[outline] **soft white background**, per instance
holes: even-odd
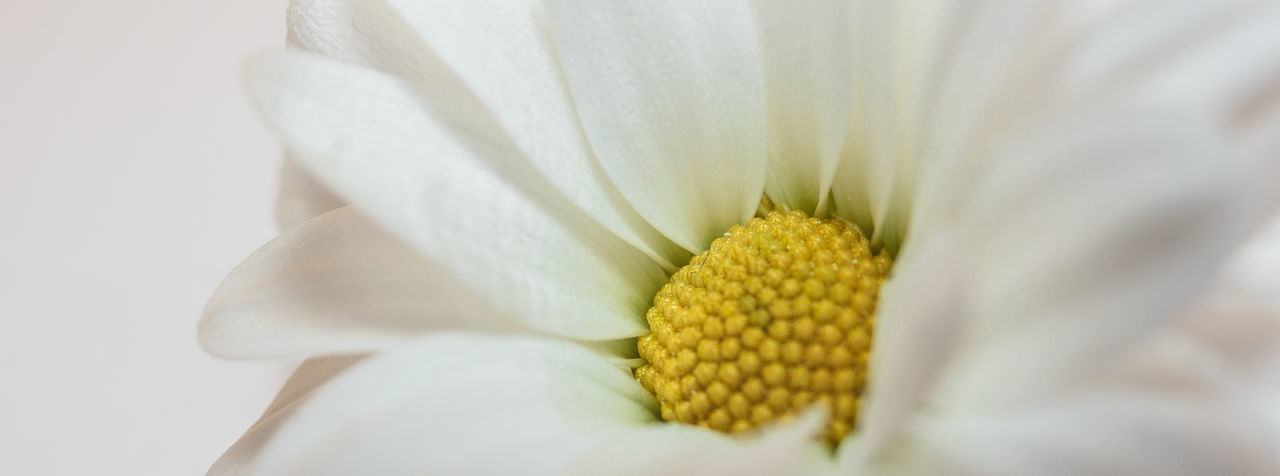
[[[195,342],[195,324],[206,298],[229,269],[275,233],[270,216],[279,150],[244,95],[240,73],[244,59],[283,44],[285,0],[174,1],[170,0],[1,0],[0,15],[0,474],[114,474],[169,475],[200,474],[257,417],[289,371],[290,363],[227,362],[206,356]]]

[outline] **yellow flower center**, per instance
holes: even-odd
[[[824,435],[834,445],[856,426],[862,391],[865,386],[878,292],[893,263],[885,251],[874,255],[867,240],[852,223],[836,218],[817,219],[800,212],[772,213],[731,229],[672,276],[657,294],[646,316],[652,333],[639,338],[638,350],[645,363],[634,372],[641,384],[658,398],[663,419],[739,434],[769,422],[788,418],[814,404],[827,405],[831,416]]]

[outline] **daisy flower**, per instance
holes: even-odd
[[[289,6],[289,49],[252,62],[250,90],[289,150],[279,210],[287,231],[246,259],[214,294],[200,323],[201,343],[214,354],[235,357],[310,356],[261,420],[218,461],[213,474],[1274,474],[1278,473],[1276,285],[1257,264],[1278,262],[1267,241],[1241,248],[1275,209],[1280,133],[1280,10],[1274,2],[873,1],[296,0]]]

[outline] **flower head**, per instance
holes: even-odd
[[[1213,298],[1223,263],[1275,208],[1280,133],[1280,10],[1268,2],[838,1],[683,2],[297,0],[290,6],[290,50],[254,61],[249,73],[253,94],[290,151],[280,217],[292,227],[237,268],[213,297],[201,323],[201,343],[217,354],[251,357],[313,354],[268,413],[214,468],[279,473],[602,474],[862,472],[939,474],[1205,473],[1267,474],[1276,470],[1277,423],[1260,372],[1280,334],[1274,304],[1233,297],[1245,318],[1224,318]],[[1249,352],[1229,352],[1222,329],[1250,329]]]

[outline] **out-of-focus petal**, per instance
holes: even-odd
[[[1276,474],[1280,469],[1275,460],[1273,443],[1237,404],[1220,392],[1181,392],[1171,387],[1155,393],[1142,388],[1124,390],[1112,388],[1081,394],[1064,395],[1035,410],[1010,411],[1000,415],[924,420],[917,429],[914,452],[902,457],[915,460],[912,474],[1011,475],[1146,474],[1177,475],[1231,474],[1250,475]]]
[[[317,216],[347,205],[345,201],[337,195],[293,159],[286,156],[282,163],[280,171],[279,187],[276,204],[275,215],[277,225],[282,229],[289,229]]]
[[[1233,257],[1229,265],[1179,325],[1169,333],[1171,338],[1183,338],[1198,345],[1225,371],[1257,410],[1259,420],[1268,424],[1272,432],[1271,441],[1280,441],[1280,274],[1275,273],[1280,267],[1280,221],[1276,221],[1267,229],[1257,235]]]
[[[688,250],[699,252],[732,225],[743,223],[755,213],[763,190],[767,157],[766,100],[759,41],[748,4],[723,1],[588,2],[579,0],[548,1],[550,29],[587,137],[606,173],[639,213],[668,237]]]
[[[364,361],[315,391],[269,433],[253,440],[254,448],[242,448],[242,454],[255,458],[246,474],[574,474],[667,474],[660,471],[691,471],[695,474],[796,474],[812,466],[821,467],[819,447],[813,436],[822,424],[821,416],[800,419],[796,424],[775,429],[756,439],[740,440],[696,427],[655,423],[654,402],[623,367],[572,343],[532,338],[439,334]]]
[[[918,458],[912,474],[935,474],[943,468],[949,474],[1035,474],[1058,475],[1091,474],[1160,474],[1183,475],[1218,474],[1264,475],[1280,473],[1280,455],[1275,454],[1276,421],[1267,419],[1266,409],[1275,403],[1262,401],[1255,383],[1267,380],[1261,375],[1246,375],[1250,367],[1226,356],[1224,349],[1214,348],[1199,336],[1182,329],[1159,334],[1137,344],[1073,388],[1031,407],[990,414],[918,420],[913,432],[915,446],[901,449],[903,459]],[[1274,329],[1253,328],[1254,332],[1266,332],[1274,337]]]
[[[1249,204],[1258,197],[1244,165],[1231,159],[1233,148],[1211,128],[1190,118],[1144,111],[1106,110],[1086,111],[1031,127],[1003,140],[968,194],[954,199],[955,228],[962,235],[971,264],[973,325],[966,329],[965,344],[941,402],[961,408],[992,410],[1046,398],[1077,379],[1102,368],[1122,350],[1170,326],[1179,311],[1201,291],[1226,256],[1260,220]]]
[[[393,237],[349,206],[313,219],[287,231],[258,250],[232,271],[211,297],[199,326],[200,343],[213,354],[236,357],[267,357],[371,351],[408,340],[428,332],[451,329],[514,332],[522,328],[518,323],[504,318],[444,269]]]
[[[448,109],[448,105],[424,101],[413,86],[392,76],[308,55],[295,53],[269,56],[254,62],[249,73],[252,90],[269,120],[308,168],[341,192],[380,223],[450,271],[503,312],[542,330],[576,338],[608,340],[638,335],[646,331],[642,317],[654,292],[666,280],[662,268],[645,254],[632,247],[569,204],[550,204],[532,198],[539,196],[526,175],[497,173],[483,157],[515,153],[508,143],[471,135],[450,126],[467,121],[466,111]]]
[[[868,386],[863,398],[858,431],[841,445],[838,456],[841,467],[848,473],[856,473],[874,464],[874,459],[914,419],[913,415],[923,407],[946,371],[967,319],[965,297],[965,263],[953,243],[941,236],[904,251],[895,266],[892,279],[886,282],[881,292]]]
[[[813,215],[826,213],[830,206],[828,198],[843,143],[849,111],[850,54],[848,37],[849,15],[847,2],[822,1],[782,2],[759,0],[754,2],[756,23],[760,33],[765,73],[768,116],[769,159],[765,190],[774,204],[786,210],[797,209]]]
[[[851,108],[845,145],[832,190],[840,215],[872,232],[872,243],[897,249],[907,237],[913,209],[928,176],[944,172],[964,139],[973,138],[977,112],[1003,94],[1001,78],[1020,63],[1044,36],[1055,31],[1044,26],[1049,3],[1041,0],[952,2],[928,0],[892,2],[854,1],[850,8]]]

